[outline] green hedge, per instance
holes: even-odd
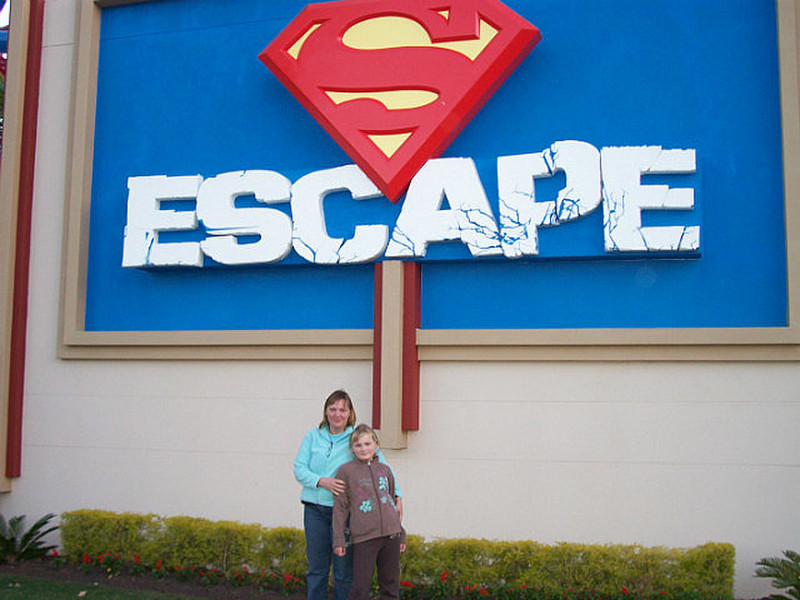
[[[710,543],[687,549],[625,545],[595,545],[568,543],[545,545],[530,541],[504,542],[470,539],[427,539],[411,535],[401,562],[401,578],[423,588],[437,588],[437,595],[462,595],[466,586],[483,586],[495,590],[528,587],[555,593],[566,590],[596,590],[600,595],[613,596],[625,588],[638,597],[693,598],[728,600],[733,596],[734,549],[730,544]],[[91,510],[80,510],[63,514],[60,528],[63,553],[71,562],[80,562],[84,555],[117,554],[121,557],[139,556],[142,561],[152,564],[159,560],[170,565],[193,565],[217,568],[227,572],[245,565],[251,569],[304,575],[307,567],[303,531],[291,528],[266,528],[259,525],[185,517],[170,517]]]
[[[428,541],[411,536],[402,565],[402,578],[425,585],[441,584],[440,574],[446,571],[446,593],[452,594],[466,586],[475,585],[493,589],[531,587],[553,594],[569,590],[597,590],[602,596],[615,596],[623,587],[638,597],[660,596],[662,591],[667,598],[692,597],[707,599],[730,599],[733,595],[735,551],[731,544],[709,543],[689,549],[680,549],[634,545],[596,545],[569,543],[546,545],[530,541],[501,542],[471,539],[443,539]]]
[[[226,572],[248,565],[252,569],[304,574],[307,568],[303,531],[292,528],[267,528],[257,525],[180,516],[164,518],[151,514],[117,513],[95,510],[80,510],[62,514],[60,529],[62,549],[67,560],[76,563],[82,561],[85,554],[94,557],[108,553],[129,559],[135,554],[145,563],[154,564],[159,560],[168,565],[181,566],[197,565],[207,567],[215,567]]]

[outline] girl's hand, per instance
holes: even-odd
[[[401,553],[405,552],[406,548],[406,544],[400,544],[400,551]]]
[[[397,509],[400,521],[402,521],[403,513],[403,502],[402,498],[398,497],[395,497],[395,505]]]
[[[344,557],[346,553],[346,548],[344,547],[334,547],[333,551],[336,555],[340,557]]]
[[[319,479],[317,486],[328,490],[335,496],[345,491],[345,482],[339,479],[328,477],[323,477]]]

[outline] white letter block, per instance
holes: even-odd
[[[386,253],[389,258],[425,256],[428,243],[460,239],[469,249],[473,256],[489,256],[502,254],[498,228],[474,163],[471,159],[464,158],[430,159],[412,179]],[[448,211],[440,209],[445,196],[451,207]]]
[[[236,197],[254,195],[257,202],[266,204],[289,203],[291,182],[279,173],[263,170],[225,173],[205,180],[199,188],[197,204],[197,215],[211,237],[201,242],[203,252],[218,263],[229,265],[268,263],[280,261],[290,253],[292,240],[292,225],[290,217],[281,211],[265,207],[235,208]],[[257,242],[240,244],[236,236],[257,235],[261,237]]]
[[[605,249],[609,252],[654,251],[693,251],[699,249],[700,226],[677,226],[643,227],[641,223],[641,211],[647,209],[670,210],[691,210],[694,206],[694,190],[690,188],[670,188],[664,185],[641,185],[641,174],[694,173],[695,167],[695,150],[664,150],[659,146],[611,147],[601,149],[603,188]]]
[[[197,229],[197,217],[195,211],[179,211],[160,208],[160,202],[166,200],[195,199],[202,180],[201,175],[191,176],[169,177],[160,174],[159,176],[134,177],[128,178],[128,190],[127,222],[124,233],[122,267],[168,266],[202,266],[203,260],[199,242],[186,242],[161,244],[158,240],[158,232],[163,231],[188,231]]]
[[[593,145],[584,142],[567,140],[554,143],[548,150],[538,153],[499,157],[497,166],[498,176],[499,214],[502,250],[506,257],[511,258],[538,254],[538,228],[556,225],[582,217],[599,206],[601,198],[600,153]],[[557,193],[557,199],[537,202],[535,195],[535,179],[550,177],[562,170],[566,176],[566,186]]]
[[[329,237],[326,228],[323,204],[324,199],[328,194],[339,191],[349,191],[355,201],[379,197],[383,194],[377,188],[356,165],[347,165],[337,168],[310,173],[296,181],[291,190],[291,205],[294,224],[293,247],[300,256],[311,262],[321,264],[336,264],[369,262],[381,256],[388,242],[388,228],[384,225],[356,225],[353,238],[346,241]]]

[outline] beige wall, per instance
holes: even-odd
[[[437,363],[423,367],[421,430],[410,435],[408,450],[387,452],[405,489],[407,529],[425,535],[688,546],[714,540],[734,543],[738,556],[737,591],[741,598],[766,592],[765,585],[750,578],[755,560],[797,546],[799,481],[798,474],[800,403],[794,398],[800,372],[786,364],[451,364]],[[23,448],[23,476],[0,502],[5,515],[90,508],[189,515],[300,527],[299,489],[290,472],[293,457],[303,433],[320,419],[322,399],[332,387],[345,386],[355,395],[360,417],[369,418],[370,367],[367,363],[63,362],[38,346],[30,363]],[[32,324],[32,335],[53,339]]]
[[[421,431],[409,434],[407,450],[387,451],[405,490],[407,529],[421,535],[686,546],[712,541],[732,542],[737,548],[737,597],[767,594],[767,583],[751,578],[755,560],[798,546],[800,482],[800,399],[800,370],[795,363],[625,362],[442,362],[423,362],[421,377]],[[300,527],[299,489],[291,474],[291,462],[304,432],[320,420],[322,399],[334,388],[345,387],[355,396],[360,417],[369,420],[371,365],[366,361],[66,361],[57,359],[58,307],[75,0],[47,0],[35,195],[22,476],[0,500],[0,513],[33,515],[87,508],[189,515]]]

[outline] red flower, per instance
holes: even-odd
[[[140,562],[140,558],[138,554],[134,553],[133,555],[134,561],[137,564],[141,563]]]
[[[60,555],[57,549],[53,549],[51,555],[54,558],[58,558]]]
[[[400,585],[406,588],[408,588],[410,589],[415,587],[414,584],[408,581],[404,580],[400,580]]]
[[[441,582],[445,582],[449,573],[449,571],[444,571],[441,575]]]
[[[89,554],[87,553],[85,553],[83,557],[83,563],[86,564],[90,564],[91,562],[91,558]]]
[[[156,571],[157,570],[161,570],[162,566],[162,560],[160,559],[159,558],[155,566]]]
[[[624,586],[623,586],[621,591],[623,595],[627,595],[629,592],[628,588]]]
[[[488,595],[488,591],[485,588],[481,587],[480,590],[480,596],[486,596]]]

